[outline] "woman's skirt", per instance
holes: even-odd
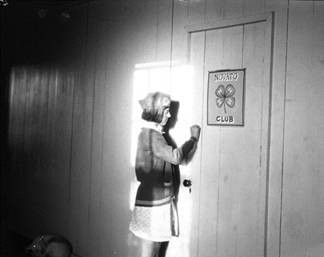
[[[132,215],[131,222],[129,227],[131,232],[137,236],[144,239],[152,241],[161,242],[168,241],[174,236],[179,236],[179,230],[178,215],[175,202],[173,199],[168,203],[163,205],[157,206],[148,207],[140,206],[135,206]]]

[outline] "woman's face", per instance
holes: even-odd
[[[166,108],[163,112],[163,116],[162,120],[160,124],[161,126],[165,126],[168,120],[171,116],[170,112],[170,108]]]

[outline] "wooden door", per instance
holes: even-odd
[[[271,16],[244,18],[238,20],[224,21],[209,25],[195,26],[189,27],[190,63],[194,66],[195,106],[201,106],[200,115],[202,127],[202,136],[199,147],[200,163],[194,168],[201,170],[192,175],[193,217],[195,217],[191,237],[191,256],[208,257],[257,257],[264,256],[266,251],[268,188],[268,163],[269,155],[271,87],[271,54],[272,20]],[[207,125],[207,102],[208,72],[223,69],[240,69],[245,68],[244,122],[244,126],[219,126]]]

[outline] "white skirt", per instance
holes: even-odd
[[[171,200],[171,202],[163,205],[157,206],[148,207],[140,206],[135,206],[135,207],[132,213],[132,216],[129,228],[132,233],[139,237],[147,240],[159,242],[168,241],[174,236],[179,236],[179,230],[178,215],[176,207],[174,200]]]

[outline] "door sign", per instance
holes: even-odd
[[[235,70],[226,70],[210,71],[208,74],[208,83],[207,116],[207,124],[210,125],[242,126],[244,125],[244,111],[245,73],[245,69],[237,69]]]

